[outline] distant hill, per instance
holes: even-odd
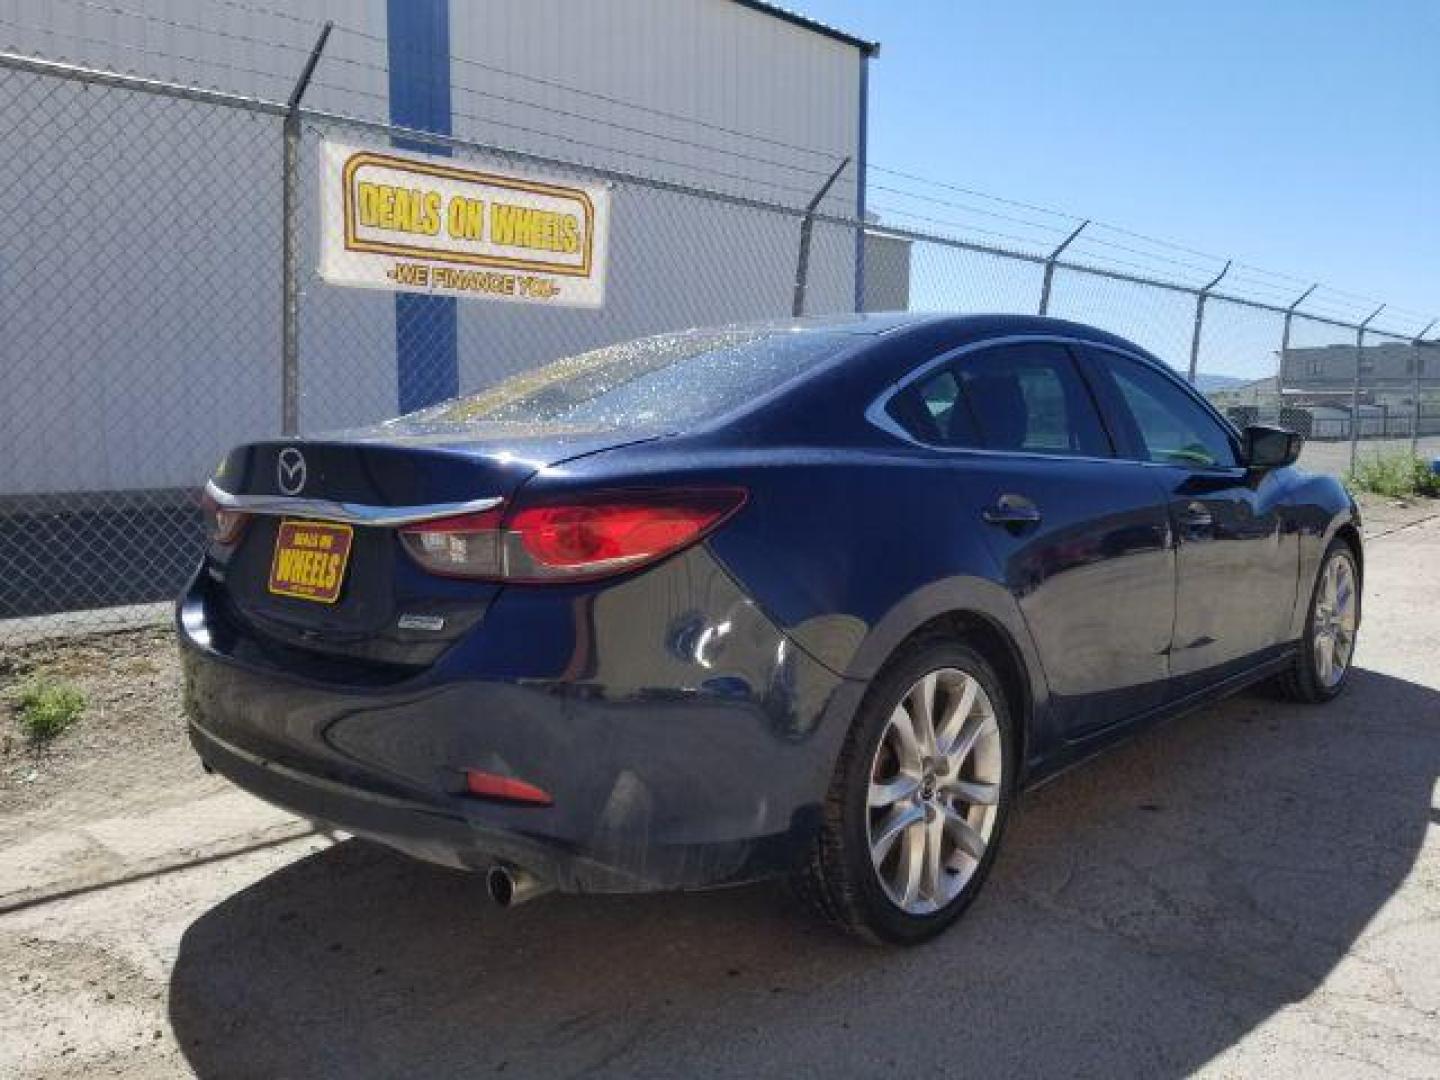
[[[1222,390],[1244,385],[1255,380],[1225,375],[1197,373],[1195,385],[1200,392],[1205,393]]]

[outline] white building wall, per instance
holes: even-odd
[[[280,124],[275,118],[0,72],[7,128],[0,128],[0,437],[0,493],[193,486],[231,444],[279,432]],[[792,206],[802,205],[840,158],[858,155],[860,54],[854,47],[726,0],[451,2],[452,124],[461,137]],[[464,299],[459,301],[458,352],[462,391],[574,350],[660,329],[788,314],[799,219],[622,184],[615,192],[608,303],[601,312],[546,310]],[[311,107],[383,122],[389,115],[385,0],[318,0],[295,6],[274,0],[0,0],[0,48],[274,100],[286,98],[324,18],[338,23],[305,102]],[[302,425],[307,432],[390,416],[396,409],[394,302],[389,294],[329,287],[315,276],[314,149],[323,132],[308,130],[302,167]],[[809,311],[848,310],[853,299],[853,240],[846,229],[816,228]],[[853,166],[822,207],[832,214],[854,213]]]

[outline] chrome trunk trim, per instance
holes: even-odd
[[[389,527],[420,523],[457,515],[482,512],[498,506],[504,501],[501,497],[487,497],[462,502],[399,506],[378,506],[329,500],[271,495],[237,495],[225,491],[211,479],[205,486],[205,494],[222,508],[251,514],[315,519],[368,526]]]

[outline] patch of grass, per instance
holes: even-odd
[[[1347,485],[1356,490],[1395,498],[1440,497],[1440,476],[1433,471],[1428,461],[1413,455],[1402,453],[1360,461],[1346,479]]]
[[[15,710],[17,720],[23,732],[32,745],[37,747],[47,744],[75,723],[84,711],[86,704],[85,696],[79,689],[67,683],[53,680],[36,679],[21,690]]]

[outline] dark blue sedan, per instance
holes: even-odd
[[[994,861],[1017,793],[1145,724],[1264,680],[1300,701],[1325,702],[1344,689],[1356,641],[1363,562],[1357,509],[1338,482],[1295,469],[1299,437],[1268,427],[1235,430],[1170,369],[1131,343],[1080,324],[1018,316],[873,316],[682,332],[599,349],[512,378],[488,390],[361,431],[236,448],[206,487],[212,531],[203,563],[178,605],[191,736],[204,763],[253,793],[311,819],[445,865],[482,871],[502,904],[550,890],[608,892],[699,888],[787,874],[826,917],[886,941],[917,942],[942,930],[972,901]]]

